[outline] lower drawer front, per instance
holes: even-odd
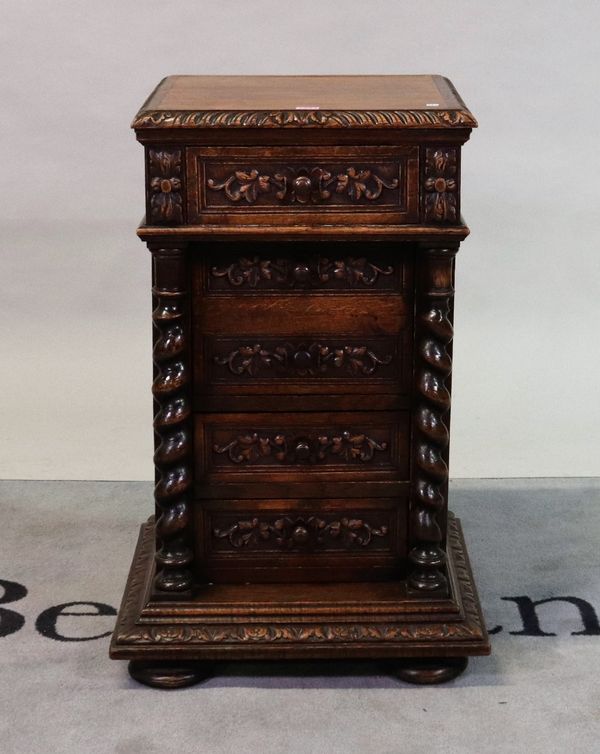
[[[409,472],[409,412],[380,412],[307,413],[195,414],[196,478],[200,484],[239,482],[241,478],[248,483],[277,481],[302,482],[316,481],[407,480]]]
[[[345,499],[225,500],[197,501],[195,508],[199,581],[216,583],[299,581],[323,581],[384,580],[401,577],[406,550],[406,498]]]

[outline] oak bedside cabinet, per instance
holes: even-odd
[[[459,523],[447,510],[454,261],[459,245],[469,232],[460,215],[460,153],[476,122],[447,78],[424,76],[172,76],[161,81],[132,122],[146,153],[146,216],[137,233],[151,252],[153,262],[155,513],[142,528],[111,646],[111,657],[130,660],[129,671],[137,681],[168,689],[205,679],[214,660],[366,658],[386,660],[399,677],[419,684],[452,679],[466,667],[468,656],[489,654],[489,645]]]

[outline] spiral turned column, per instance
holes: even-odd
[[[192,446],[188,312],[185,250],[178,248],[151,249],[153,256],[153,291],[155,306],[153,313],[154,335],[154,369],[153,392],[156,410],[154,418],[155,448],[154,460],[156,471],[155,499],[157,507],[156,534],[156,569],[155,586],[157,591],[167,593],[188,591],[192,585],[191,565],[193,558],[191,530],[191,505],[189,497],[192,483]]]
[[[456,249],[419,249],[417,274],[418,278],[416,320],[415,406],[413,424],[413,488],[411,497],[409,561],[412,569],[409,575],[409,586],[413,591],[426,593],[447,591],[445,540],[447,508],[450,389],[452,325],[453,272]]]

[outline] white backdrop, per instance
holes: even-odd
[[[91,0],[4,0],[0,33],[2,158],[1,181],[1,306],[0,475],[5,478],[76,479],[151,479],[151,448],[149,255],[133,233],[143,211],[143,158],[128,122],[154,85],[166,74],[441,73],[452,80],[481,124],[463,151],[463,211],[472,232],[458,256],[451,474],[456,477],[597,475],[600,471],[599,328],[598,196],[600,103],[598,41],[600,4],[592,0],[485,3],[460,0],[421,3],[325,0],[236,2]]]

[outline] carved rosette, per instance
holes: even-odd
[[[182,169],[181,150],[158,150],[148,149],[148,219],[150,224],[159,225],[178,225],[183,223],[182,178]]]
[[[424,208],[425,220],[436,223],[447,222],[452,223],[458,221],[458,179],[457,148],[429,148],[425,149],[424,194]]]
[[[453,335],[451,316],[451,306],[454,293],[453,280],[454,249],[429,249],[420,251],[418,261],[422,292],[417,305],[416,386],[417,398],[413,422],[414,444],[414,485],[411,501],[410,532],[412,547],[408,556],[413,568],[409,578],[410,587],[419,592],[446,591],[444,535],[447,504],[449,423],[450,391],[447,381],[451,371],[451,358],[450,345]]]
[[[190,539],[191,513],[189,495],[192,482],[192,452],[189,350],[189,333],[187,325],[185,251],[181,249],[159,249],[153,251],[155,308],[153,312],[154,334],[153,356],[155,369],[153,393],[157,409],[154,418],[156,445],[154,459],[157,475],[155,498],[158,510],[156,525],[157,549],[156,555],[157,571],[155,586],[161,592],[180,592],[189,590],[192,584],[191,563],[193,555]]]

